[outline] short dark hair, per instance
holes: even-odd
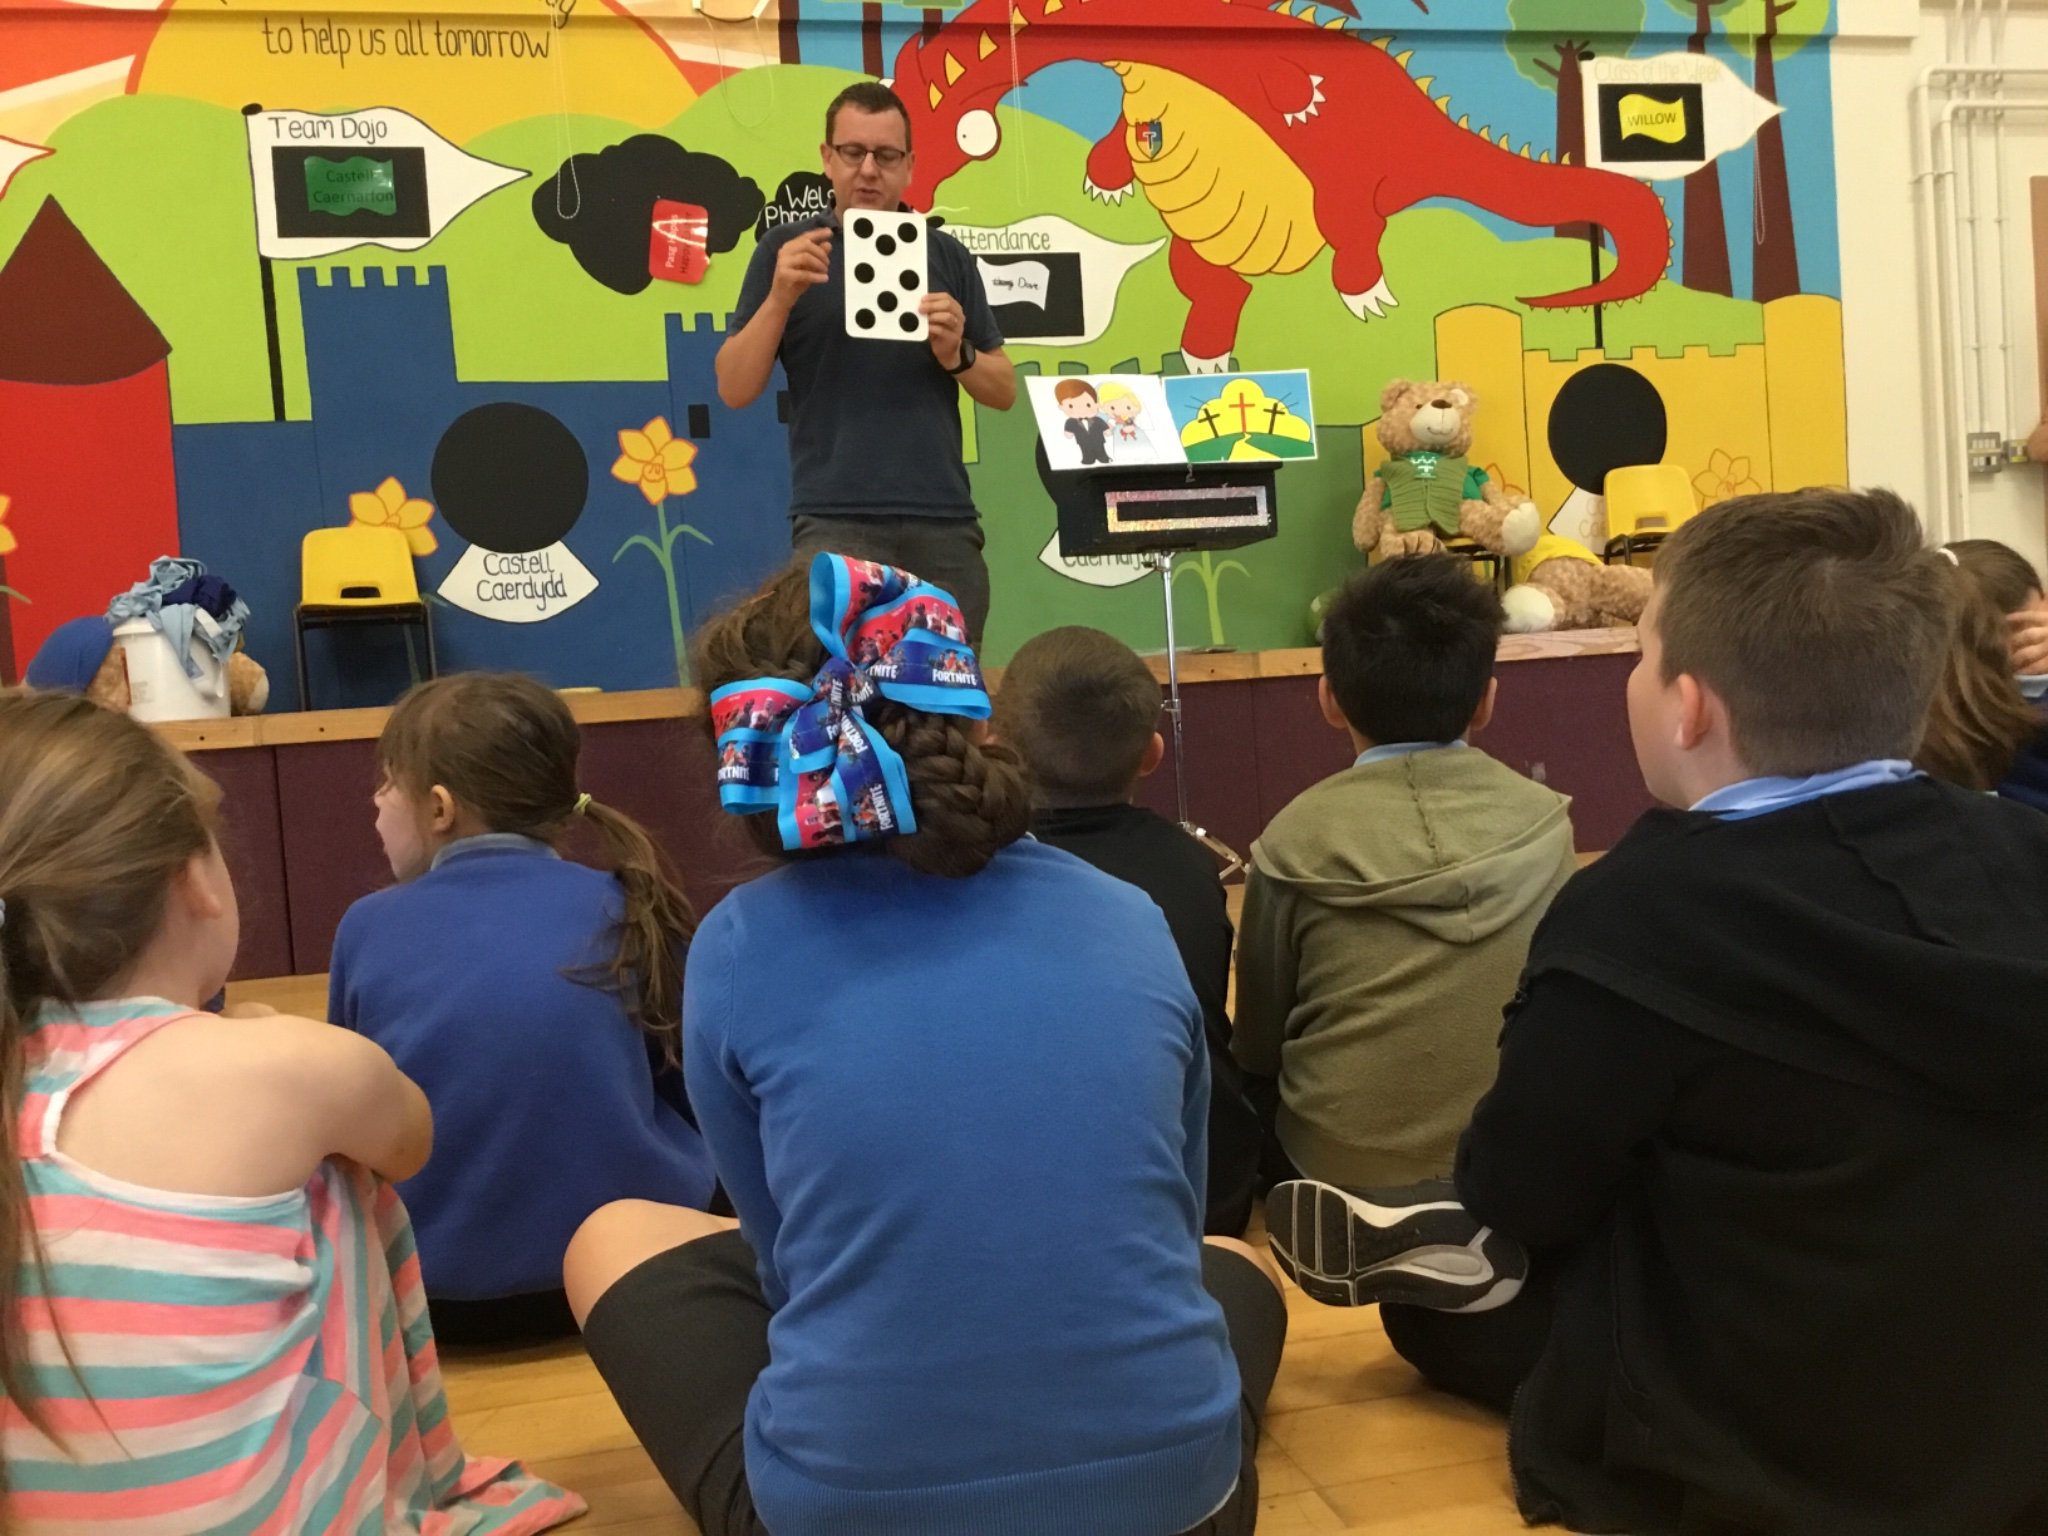
[[[912,126],[910,116],[904,103],[889,87],[872,80],[863,80],[848,86],[840,91],[828,105],[825,118],[825,143],[830,144],[833,140],[836,117],[841,108],[849,106],[871,114],[894,112],[903,119],[906,149],[912,147]]]
[[[1660,548],[1654,568],[1658,594],[1655,624],[1666,683],[1688,673],[1713,689],[1726,704],[1735,751],[1748,770],[1762,776],[1805,776],[1872,759],[1912,759],[1951,644],[1953,586],[1950,563],[1928,546],[1915,511],[1893,492],[1816,488],[1738,498],[1713,506],[1684,523]]]
[[[1117,804],[1130,798],[1147,746],[1156,730],[1163,702],[1160,686],[1142,659],[1128,645],[1097,629],[1072,625],[1039,634],[1019,649],[1002,674],[995,704],[997,734],[1022,754],[1041,804],[1057,808]]]
[[[1493,671],[1505,616],[1496,590],[1476,578],[1470,561],[1442,554],[1392,558],[1351,577],[1330,603],[1321,625],[1324,674],[1334,700],[1355,732],[1375,743],[1455,740],[1464,734],[1480,707]]]

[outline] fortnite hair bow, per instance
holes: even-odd
[[[950,594],[898,568],[821,553],[810,571],[810,620],[829,657],[809,686],[771,677],[730,683],[711,694],[710,707],[718,748],[718,780],[721,805],[736,815],[775,810],[783,848],[796,852],[917,831],[904,761],[864,717],[863,707],[879,696],[924,712],[984,720],[992,708],[962,614]]]

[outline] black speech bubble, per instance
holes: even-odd
[[[703,206],[708,216],[708,253],[730,252],[762,213],[765,200],[759,186],[717,155],[690,151],[675,140],[652,134],[635,136],[596,153],[574,155],[533,193],[532,210],[539,229],[551,239],[568,246],[586,273],[611,290],[631,296],[650,287],[649,251],[654,205],[664,199]]]

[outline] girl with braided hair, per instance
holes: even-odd
[[[721,801],[784,866],[728,895],[698,928],[685,985],[684,1050],[690,1097],[739,1222],[636,1201],[600,1209],[571,1242],[564,1279],[592,1357],[668,1483],[707,1536],[973,1532],[978,1536],[1223,1536],[1252,1530],[1258,1503],[1252,1453],[1286,1329],[1277,1276],[1245,1245],[1202,1237],[1209,1073],[1201,1013],[1158,908],[1142,893],[1026,836],[1031,801],[1017,756],[987,738],[988,698],[951,596],[899,570],[822,554],[707,626],[697,662],[720,752],[739,746],[749,767],[719,773]]]

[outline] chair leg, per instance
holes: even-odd
[[[431,605],[422,606],[422,627],[425,633],[428,663],[427,676],[430,681],[438,676],[438,660]]]
[[[294,630],[296,667],[299,695],[299,703],[301,711],[311,711],[313,707],[310,691],[305,642],[305,627],[302,616],[295,614]]]

